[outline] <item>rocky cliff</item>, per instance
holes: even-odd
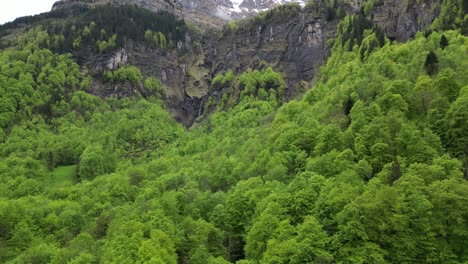
[[[175,44],[173,48],[161,50],[141,42],[128,41],[121,49],[97,56],[89,56],[81,62],[83,70],[98,75],[104,71],[128,64],[137,66],[145,76],[156,76],[164,85],[164,98],[167,106],[177,120],[189,126],[203,113],[203,105],[209,95],[218,100],[225,91],[212,91],[211,82],[215,75],[231,70],[237,75],[250,68],[270,67],[282,73],[287,84],[284,100],[287,100],[302,92],[303,86],[297,85],[304,81],[310,83],[330,53],[327,42],[335,36],[337,23],[344,14],[359,14],[365,17],[384,32],[391,40],[404,41],[414,36],[415,32],[427,29],[440,11],[441,0],[429,0],[413,2],[399,0],[371,1],[353,0],[345,2],[334,1],[335,5],[330,5],[329,1],[318,0],[305,7],[298,5],[283,6],[262,14],[227,25],[227,20],[236,13],[232,11],[226,19],[212,10],[239,10],[241,15],[250,14],[246,10],[254,12],[274,6],[285,1],[261,0],[199,0],[126,0],[122,1],[108,0],[63,0],[56,3],[52,9],[64,9],[74,5],[133,4],[153,11],[162,10],[171,11],[203,26],[190,30],[186,35],[184,41]],[[139,88],[126,84],[121,84],[110,86],[98,82],[93,84],[93,92],[98,95],[124,97],[139,93]]]
[[[370,10],[367,12],[370,19],[384,31],[387,37],[392,40],[405,41],[415,36],[416,32],[428,29],[440,12],[442,0],[407,1],[397,0],[395,1],[381,1]]]
[[[83,67],[97,75],[104,70],[113,69],[125,64],[135,65],[141,70],[144,76],[154,76],[161,80],[165,88],[164,94],[168,108],[179,121],[189,126],[201,115],[204,108],[203,104],[209,95],[219,100],[223,93],[211,90],[211,81],[215,75],[231,70],[237,75],[248,69],[258,69],[264,67],[271,67],[282,74],[287,83],[285,94],[286,100],[301,91],[295,91],[298,83],[302,81],[311,81],[327,57],[328,51],[326,42],[334,36],[337,20],[327,21],[323,9],[311,8],[301,10],[297,5],[286,11],[279,12],[280,16],[249,19],[239,22],[235,28],[226,27],[223,31],[213,31],[201,33],[197,31],[190,31],[186,36],[184,42],[178,43],[174,49],[164,51],[138,42],[127,42],[124,47],[108,54],[87,59],[83,63]],[[138,93],[138,89],[133,89],[122,84],[107,87],[101,83],[95,83],[93,92],[102,96],[126,97]]]
[[[292,6],[288,11],[279,11],[276,17],[249,20],[239,24],[237,28],[232,30],[227,29],[219,40],[216,50],[213,72],[221,72],[232,68],[235,72],[240,73],[250,67],[254,68],[262,63],[273,68],[277,71],[282,72],[289,88],[286,92],[287,96],[293,95],[293,91],[296,84],[301,81],[311,81],[326,58],[328,53],[326,42],[334,36],[337,20],[327,21],[322,9],[309,8],[301,10]]]

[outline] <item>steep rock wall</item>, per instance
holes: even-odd
[[[260,62],[264,62],[276,70],[283,73],[289,89],[287,96],[292,94],[294,86],[301,81],[311,81],[328,55],[327,41],[335,35],[337,21],[326,21],[324,14],[310,10],[306,10],[285,18],[265,23],[250,23],[246,25],[241,25],[238,30],[226,33],[221,37],[217,46],[213,73],[233,69],[239,74],[248,68],[253,67]]]
[[[134,3],[151,10],[166,10],[189,16],[194,20],[198,16],[211,21],[214,27],[205,27],[202,31],[194,30],[190,31],[183,42],[177,43],[173,49],[164,51],[152,48],[144,43],[127,43],[124,49],[95,58],[89,58],[83,64],[87,70],[93,71],[97,74],[106,69],[114,69],[121,64],[129,64],[137,66],[145,76],[153,76],[159,78],[164,85],[164,98],[169,111],[182,123],[189,126],[202,114],[203,104],[209,96],[215,94],[220,98],[223,91],[212,91],[211,82],[215,75],[231,69],[238,75],[249,68],[268,66],[282,73],[287,85],[284,99],[287,100],[302,92],[295,89],[299,82],[312,80],[328,57],[329,53],[327,42],[335,36],[338,17],[330,19],[326,1],[317,1],[315,5],[283,16],[266,18],[253,18],[236,23],[238,27],[232,28],[225,26],[224,30],[219,30],[219,25],[225,25],[225,21],[221,22],[210,16],[204,15],[197,10],[208,8],[209,0],[198,1],[178,0],[174,2],[159,0],[122,0],[119,4]],[[423,31],[429,27],[440,11],[440,0],[427,0],[407,3],[401,0],[393,1],[388,0],[380,1],[370,9],[366,10],[360,0],[352,0],[342,6],[346,13],[366,13],[366,17],[385,32],[391,40],[404,41],[414,36],[417,31]],[[99,83],[96,82],[94,92],[104,96],[130,96],[139,90],[131,87],[109,87],[99,90]],[[57,3],[53,8],[63,8],[83,1],[73,0],[66,0]],[[116,2],[111,0],[97,0],[86,3],[91,5]]]
[[[397,0],[395,1],[386,0],[373,8],[369,15],[370,19],[383,30],[390,39],[400,41],[405,41],[415,36],[416,32],[428,29],[439,14],[442,1],[438,0],[408,1]]]

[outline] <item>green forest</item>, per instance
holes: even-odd
[[[105,72],[101,78],[108,83],[127,81],[144,89],[144,95],[118,99],[94,96],[88,88],[94,77],[83,73],[71,52],[74,45],[87,45],[92,52],[105,52],[110,42],[120,46],[126,33],[105,27],[90,14],[70,32],[45,24],[39,25],[20,35],[15,46],[0,49],[0,236],[0,263],[236,263],[241,264],[272,263],[468,263],[468,37],[464,35],[462,26],[446,27],[447,6],[431,30],[419,33],[406,43],[391,42],[376,29],[364,26],[360,32],[353,30],[360,16],[346,16],[340,21],[329,59],[307,92],[297,99],[286,102],[283,95],[285,84],[281,74],[270,68],[248,70],[240,74],[229,71],[214,77],[213,86],[226,87],[235,93],[224,95],[219,104],[210,98],[204,107],[213,113],[189,129],[177,123],[165,108],[161,93],[161,82],[152,76],[145,76],[133,65]],[[186,29],[170,16],[167,28],[136,21],[138,38],[164,48],[177,41]]]

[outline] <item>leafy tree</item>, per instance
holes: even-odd
[[[113,156],[109,153],[105,151],[99,146],[88,146],[85,150],[81,156],[79,165],[78,174],[81,180],[91,180],[95,177],[101,175],[113,172],[116,166],[115,161]]]
[[[268,240],[272,238],[274,232],[279,225],[280,219],[284,217],[285,210],[279,204],[275,203],[271,203],[264,211],[255,221],[248,233],[246,237],[246,244],[245,246],[246,258],[256,260],[254,261],[259,261],[262,257],[267,247]],[[279,214],[277,215],[272,215],[272,213]]]
[[[173,264],[177,263],[175,251],[173,243],[169,237],[162,231],[158,230],[151,233],[151,239],[143,241],[137,252],[137,259],[136,263],[164,263]]]
[[[449,68],[440,71],[436,78],[434,82],[434,85],[438,92],[440,92],[443,96],[447,97],[450,103],[451,103],[458,97],[460,89],[460,87],[457,81],[457,79],[455,75],[455,72]]]
[[[305,219],[305,221],[295,229],[286,222],[282,222],[275,232],[277,237],[276,239],[269,240],[267,249],[261,263],[312,263],[316,262],[321,263],[330,263],[333,257],[327,252],[326,247],[329,241],[328,237],[321,227],[317,220],[310,216]]]
[[[431,102],[433,98],[434,94],[433,82],[431,78],[427,76],[421,76],[417,81],[415,86],[413,90],[420,102],[419,104],[420,112],[427,114]]]
[[[145,90],[148,95],[156,95],[156,97],[160,97],[161,95],[162,89],[162,85],[160,81],[156,78],[152,77],[148,78],[147,78],[144,83]]]
[[[437,19],[433,22],[432,28],[439,30],[443,30],[456,29],[458,28],[462,30],[462,32],[466,33],[468,29],[468,22],[466,19],[466,14],[468,10],[468,6],[464,0],[447,0],[442,3],[441,9],[441,13]]]
[[[459,157],[468,156],[468,126],[466,121],[468,117],[468,112],[466,107],[465,107],[468,102],[468,87],[464,87],[460,92],[460,95],[456,101],[451,105],[446,114],[445,120],[446,124],[446,145],[448,148],[455,156]]]

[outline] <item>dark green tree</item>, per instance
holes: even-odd
[[[445,50],[444,49],[449,45],[449,42],[445,35],[442,35],[440,41],[440,45],[441,49]]]
[[[426,71],[427,74],[431,76],[436,73],[438,69],[438,65],[439,61],[437,55],[432,51],[430,51],[426,57],[425,64],[424,62],[424,67]]]

